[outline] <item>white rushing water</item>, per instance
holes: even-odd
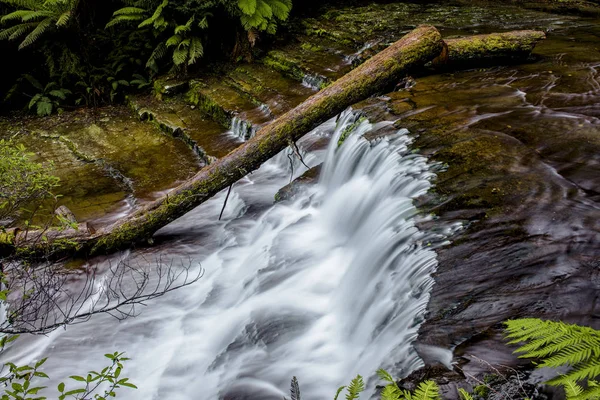
[[[234,136],[244,141],[248,140],[256,134],[257,128],[253,126],[248,122],[236,116],[232,118],[229,133]]]
[[[410,139],[405,130],[393,131],[387,122],[374,126],[363,120],[338,148],[339,137],[357,118],[350,111],[316,129],[300,144],[302,148],[318,148],[318,142],[331,137],[328,149],[306,152],[303,160],[313,166],[325,159],[319,183],[305,188],[292,199],[273,204],[273,195],[289,181],[289,159],[285,151],[235,186],[222,221],[217,220],[226,193],[222,193],[160,232],[169,242],[156,250],[131,252],[118,255],[133,262],[153,259],[159,250],[163,257],[201,262],[206,274],[196,283],[152,302],[138,317],[119,322],[103,314],[88,322],[53,332],[48,337],[24,338],[2,355],[6,360],[28,362],[49,355],[45,371],[57,379],[103,366],[102,353],[125,350],[132,360],[127,362],[125,373],[140,389],[123,391],[117,397],[128,399],[210,400],[217,399],[281,399],[287,393],[291,376],[298,376],[304,399],[332,399],[336,389],[359,373],[368,378],[369,391],[378,381],[372,374],[383,366],[398,377],[421,365],[412,345],[428,299],[437,255],[427,246],[428,236],[416,229],[413,199],[429,190],[432,173],[426,159],[409,151]],[[381,128],[393,133],[368,141],[362,136]],[[306,170],[296,160],[295,176]]]

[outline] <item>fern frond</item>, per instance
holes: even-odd
[[[379,369],[378,371],[377,369],[377,374],[380,378],[381,379],[390,383],[394,383],[395,385],[395,381],[393,377],[387,371],[383,369]]]
[[[57,18],[56,26],[60,28],[66,26],[71,19],[72,15],[72,11],[69,10],[60,15],[58,19]]]
[[[169,4],[169,0],[163,0],[163,1],[156,9],[151,17],[145,20],[137,26],[140,28],[151,25],[154,25],[157,20],[161,17],[163,9]]]
[[[567,400],[596,400],[600,399],[600,383],[593,381],[588,381],[588,387],[581,393],[575,397],[571,397],[567,396]]]
[[[25,24],[19,24],[5,29],[0,32],[0,40],[13,40],[33,29],[37,26],[37,23],[27,23]]]
[[[147,10],[142,8],[136,7],[125,7],[115,11],[112,16],[125,15],[130,15],[143,14],[147,12]]]
[[[24,10],[18,10],[3,16],[0,20],[0,22],[4,23],[10,21],[17,20],[21,20],[22,22],[26,22],[37,19],[50,16],[53,13],[48,11]]]
[[[346,387],[347,386],[342,386],[338,388],[335,397],[334,395],[334,400],[338,400],[339,396]]]
[[[553,368],[569,365],[573,368],[565,374],[550,380],[547,384],[556,385],[564,385],[566,390],[572,390],[567,388],[573,382],[582,381],[600,376],[600,331],[590,328],[561,322],[547,321],[531,318],[508,321],[505,324],[507,333],[506,337],[510,339],[510,343],[525,343],[514,352],[521,353],[519,357],[541,359],[538,367],[549,367]]]
[[[291,385],[290,390],[291,400],[301,400],[299,384],[297,378],[294,376],[291,381]]]
[[[188,48],[186,47],[177,47],[173,52],[173,57],[172,55],[173,62],[175,66],[179,66],[187,62],[188,58]]]
[[[427,381],[421,382],[415,390],[412,399],[415,400],[441,400],[439,392],[439,386],[433,381],[429,380]]]
[[[49,29],[50,29],[53,24],[53,19],[49,17],[41,21],[33,31],[27,35],[23,41],[19,46],[19,50],[20,50],[34,43]]]
[[[159,72],[158,71],[158,66],[157,61],[165,57],[167,52],[167,48],[164,42],[160,42],[153,51],[150,56],[146,63],[146,67],[155,73]]]
[[[381,395],[381,400],[398,400],[402,394],[402,393],[396,385],[392,384],[388,385],[382,390]]]
[[[143,15],[135,14],[127,14],[123,15],[119,15],[114,17],[109,21],[105,27],[109,28],[116,25],[129,22],[138,21],[144,18]]]
[[[566,381],[564,385],[566,397],[569,400],[577,397],[583,392],[583,388],[582,387],[578,385],[576,381]]]
[[[461,399],[462,400],[474,400],[471,394],[468,393],[465,389],[461,388],[459,388],[459,395]]]
[[[359,399],[360,395],[360,393],[364,391],[365,387],[364,381],[361,375],[357,375],[351,382],[350,384],[347,388],[346,400],[355,400]]]
[[[190,43],[189,50],[189,54],[188,65],[193,65],[197,60],[203,56],[203,47],[202,43],[200,39],[196,37],[192,37]]]
[[[245,14],[248,15],[253,15],[256,11],[257,5],[257,1],[259,0],[238,0],[238,6],[241,11]]]
[[[175,28],[175,34],[179,34],[189,32],[191,29],[192,23],[193,23],[195,18],[193,17],[188,20],[188,22],[184,25],[180,25]]]
[[[268,0],[268,3],[273,11],[273,15],[280,20],[284,21],[288,19],[290,12],[292,8],[292,4],[291,0]]]
[[[176,34],[176,35],[171,36],[165,43],[166,47],[170,47],[179,45],[182,41],[182,37],[181,36]]]

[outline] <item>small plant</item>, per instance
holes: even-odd
[[[515,344],[524,343],[515,352],[520,354],[519,358],[529,358],[537,360],[536,368],[557,368],[567,366],[571,367],[568,371],[548,381],[547,384],[564,388],[568,399],[573,400],[596,399],[600,398],[600,382],[595,380],[600,374],[600,331],[587,327],[556,321],[549,321],[533,318],[506,321],[506,337],[510,340],[509,344]]]
[[[61,102],[66,100],[71,93],[71,91],[67,89],[59,87],[58,83],[53,81],[43,86],[40,82],[30,75],[24,75],[25,79],[30,82],[33,87],[40,92],[32,96],[28,106],[29,111],[35,109],[38,116],[45,116],[49,115],[56,110],[61,110],[60,107]]]
[[[47,169],[44,165],[32,161],[32,155],[28,153],[23,145],[0,139],[0,230],[5,222],[16,219],[23,207],[34,203],[38,203],[51,196],[51,191],[59,184],[59,179],[48,174]]]
[[[68,389],[63,381],[57,385],[57,400],[74,399],[80,400],[89,399],[103,400],[116,397],[116,390],[123,387],[137,389],[135,385],[129,382],[129,378],[122,377],[121,374],[124,367],[123,363],[129,359],[124,357],[124,353],[115,352],[104,355],[110,360],[110,364],[99,372],[89,371],[85,377],[76,375],[70,376],[71,381],[77,382],[78,387]],[[0,400],[46,400],[46,397],[37,396],[38,392],[48,387],[39,385],[36,378],[50,378],[47,374],[39,370],[48,359],[44,357],[32,367],[28,365],[18,366],[12,363],[7,363],[8,373],[0,378],[0,382],[5,388]]]

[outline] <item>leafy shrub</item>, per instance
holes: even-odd
[[[69,378],[80,386],[68,389],[63,381],[57,385],[57,400],[74,399],[82,400],[89,399],[103,400],[116,397],[116,390],[123,387],[137,389],[135,385],[129,382],[129,378],[122,377],[121,374],[124,367],[123,363],[129,359],[124,357],[124,353],[115,352],[104,355],[111,361],[109,365],[102,369],[101,372],[91,371],[85,376],[74,375]],[[48,398],[36,395],[46,386],[38,386],[38,378],[50,378],[47,374],[39,370],[48,359],[44,357],[32,367],[28,365],[18,366],[12,363],[7,363],[8,373],[0,378],[0,382],[5,387],[0,400],[44,400]]]
[[[10,141],[0,140],[0,227],[8,221],[15,218],[20,210],[26,205],[41,201],[51,195],[51,190],[58,185],[59,179],[48,174],[47,170],[42,164],[36,163],[31,160],[31,154],[27,152],[24,146],[15,144]]]

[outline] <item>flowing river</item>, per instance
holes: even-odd
[[[438,264],[430,243],[442,240],[422,232],[415,226],[416,210],[412,200],[428,191],[434,174],[426,158],[409,151],[411,140],[406,130],[390,129],[390,123],[371,124],[366,120],[353,125],[357,117],[349,110],[315,130],[300,143],[302,149],[325,139],[330,140],[327,149],[313,150],[302,157],[312,165],[324,161],[319,184],[306,186],[291,200],[273,204],[274,194],[290,180],[290,162],[285,151],[234,187],[221,221],[217,220],[226,194],[221,194],[158,233],[176,238],[162,256],[201,263],[205,275],[195,284],[172,293],[153,303],[137,317],[117,323],[108,316],[99,316],[82,325],[76,325],[30,341],[27,347],[9,349],[9,355],[26,363],[46,355],[54,378],[100,366],[101,354],[112,349],[125,351],[133,359],[127,363],[127,374],[141,389],[125,394],[127,399],[282,399],[292,376],[298,376],[305,398],[323,399],[332,396],[337,388],[359,373],[368,376],[382,366],[397,374],[404,374],[421,364],[411,346],[426,307],[433,281],[431,275]],[[160,246],[156,253],[132,252],[117,256],[132,263],[159,257]],[[388,133],[369,141],[362,136],[380,129]],[[338,148],[339,138],[350,125],[353,131]],[[306,170],[296,159],[296,175]],[[103,263],[117,262],[114,258]]]
[[[118,392],[125,399],[211,400],[216,399],[279,399],[287,395],[291,377],[298,377],[304,399],[331,399],[337,388],[359,374],[365,377],[369,394],[379,381],[374,372],[381,367],[400,378],[424,364],[418,355],[444,359],[449,355],[415,349],[415,340],[451,350],[460,364],[472,352],[491,362],[515,362],[500,334],[502,320],[519,316],[542,316],[597,326],[600,255],[600,111],[599,55],[600,21],[593,19],[542,14],[517,14],[477,8],[461,16],[469,21],[452,22],[455,11],[442,7],[419,16],[421,23],[432,17],[446,35],[526,28],[546,29],[549,38],[538,46],[529,63],[416,78],[416,84],[354,106],[366,112],[373,124],[349,110],[319,127],[298,142],[304,161],[310,167],[322,164],[319,181],[298,187],[293,197],[274,203],[276,192],[307,170],[289,148],[234,185],[220,220],[227,190],[158,232],[153,246],[89,261],[101,273],[121,261],[146,267],[158,261],[189,264],[205,271],[199,281],[137,309],[141,315],[118,322],[106,314],[42,337],[22,337],[2,354],[3,361],[27,364],[46,356],[51,389],[63,378],[105,366],[104,352],[125,351],[130,358],[124,372],[140,389]],[[227,135],[242,139],[252,135],[254,129],[238,118]],[[435,212],[437,219],[417,212],[417,201],[425,212]],[[304,81],[305,86],[319,86],[316,76]],[[426,158],[430,155],[448,163],[444,167]]]

